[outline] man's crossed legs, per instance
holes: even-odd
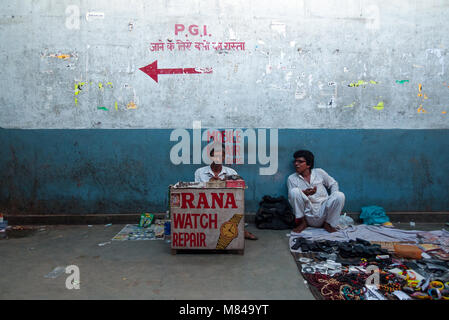
[[[297,223],[297,226],[292,230],[295,232],[300,233],[308,226],[321,228],[321,227],[325,228],[329,232],[333,232],[338,231],[334,228],[338,225],[340,215],[345,203],[345,197],[343,193],[338,191],[330,195],[328,199],[321,204],[321,207],[317,215],[305,215],[305,209],[306,205],[303,197],[305,196],[299,188],[292,188],[289,193],[289,201],[293,208]]]

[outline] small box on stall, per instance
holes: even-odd
[[[226,180],[226,187],[229,188],[245,188],[245,181],[243,180]]]

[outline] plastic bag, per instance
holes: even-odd
[[[354,220],[345,213],[343,213],[345,214],[340,216],[338,225],[342,228],[349,227],[347,226],[354,225]]]
[[[386,222],[390,221],[388,216],[386,214],[384,208],[377,206],[368,206],[366,207],[362,207],[362,210],[360,215],[360,219],[362,219],[364,224],[371,225],[381,225]]]

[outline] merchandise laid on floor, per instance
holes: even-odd
[[[136,224],[128,224],[116,235],[111,239],[116,241],[135,240],[164,240],[165,235],[164,234],[164,220],[156,220],[153,224],[147,227],[142,227]]]
[[[308,228],[300,233],[290,233],[290,249],[300,272],[315,298],[321,300],[413,300],[417,299],[440,300],[449,300],[449,232],[445,230],[430,231],[404,230],[379,226],[353,225],[333,233],[327,233],[324,229]]]

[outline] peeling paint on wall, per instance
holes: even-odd
[[[368,82],[363,80],[359,80],[356,82],[351,83],[347,86],[350,87],[356,87],[363,86],[363,88],[365,88],[367,84],[377,84],[379,83],[373,80],[371,80]]]
[[[101,20],[103,20],[105,18],[105,14],[102,12],[87,12],[86,15],[86,21]]]
[[[384,108],[384,102],[383,101],[379,102],[376,106],[373,106],[374,109],[379,110],[383,110]]]
[[[137,105],[133,102],[131,102],[127,104],[127,109],[137,109]]]
[[[69,53],[71,54],[65,53],[41,53],[41,57],[44,58],[54,58],[62,60],[67,60],[71,58],[77,59],[78,58],[78,54],[76,53]],[[48,49],[44,50],[47,51],[47,50]]]
[[[418,84],[418,94],[417,96],[421,98],[421,99],[423,103],[425,99],[428,99],[427,95],[424,93],[422,93],[422,83]],[[422,103],[421,103],[418,108],[417,113],[427,113],[427,112],[423,107]]]
[[[426,52],[426,59],[430,58],[429,57],[429,54],[431,54],[435,55],[438,59],[438,61],[441,66],[441,72],[438,73],[438,75],[443,76],[445,71],[445,66],[444,57],[442,54],[440,49],[434,48],[436,49],[427,49]]]
[[[423,105],[420,105],[417,110],[418,113],[427,113],[427,111],[421,106]]]
[[[81,92],[83,90],[83,86],[87,84],[84,82],[76,82],[74,86],[74,94],[75,98],[74,99],[76,107],[78,104],[78,96]]]
[[[229,28],[229,40],[235,41],[237,39],[236,34],[232,28]]]
[[[428,99],[428,96],[424,93],[422,93],[422,84],[419,84],[418,86],[419,92],[417,96],[422,98],[423,99]]]
[[[266,74],[270,74],[272,70],[272,66],[270,65],[266,65]]]
[[[72,56],[68,54],[61,54],[63,55],[58,55],[57,58],[60,59],[65,59],[65,60],[70,58]]]
[[[272,21],[271,25],[270,23],[270,28],[274,31],[275,31],[284,37],[286,37],[286,26],[285,24],[280,22]]]
[[[367,5],[365,16],[367,17],[365,25],[366,28],[373,31],[376,31],[380,29],[380,10],[378,6],[376,5],[369,5],[368,7]]]
[[[75,106],[79,106],[79,96],[84,92],[88,90],[90,86],[94,86],[92,81],[88,83],[80,81],[76,81],[74,85],[74,96]],[[113,89],[114,87],[113,83],[109,81],[104,84],[104,83],[100,81],[97,85],[98,90],[93,92],[93,93],[98,92],[101,96],[98,97],[99,100],[97,101],[100,105],[104,104],[103,102],[103,98],[99,98],[102,97],[105,93],[105,89]],[[116,100],[113,104],[115,110],[118,111],[118,103]],[[109,109],[105,107],[97,107],[98,110],[103,110],[108,111]],[[136,98],[135,92],[133,88],[133,94],[135,100]],[[125,85],[125,90],[129,87],[126,83]]]

